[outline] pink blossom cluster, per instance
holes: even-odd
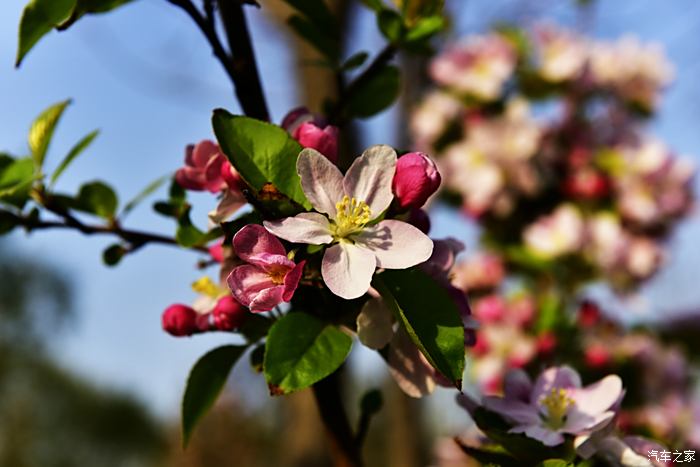
[[[660,48],[627,37],[616,42],[591,40],[550,24],[541,24],[528,31],[501,31],[473,37],[449,47],[434,60],[429,71],[437,87],[416,108],[411,118],[411,130],[417,147],[434,155],[444,179],[444,191],[448,200],[459,200],[464,212],[481,223],[502,250],[507,263],[517,264],[566,260],[584,264],[577,279],[581,283],[603,277],[619,289],[632,289],[656,272],[667,254],[662,243],[678,222],[688,215],[693,205],[692,181],[695,167],[686,159],[677,157],[667,145],[646,133],[642,124],[655,109],[661,93],[673,74]]]

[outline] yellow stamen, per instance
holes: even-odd
[[[278,270],[276,271],[274,270],[268,273],[270,278],[273,283],[277,285],[281,285],[284,284],[284,279],[287,271],[283,270]]]
[[[545,421],[550,428],[555,429],[561,428],[564,425],[566,416],[569,409],[575,402],[569,397],[566,389],[560,388],[552,388],[549,394],[541,397],[539,402],[546,410],[546,417]]]
[[[358,200],[345,195],[341,201],[336,204],[337,215],[332,226],[332,233],[336,240],[344,238],[355,233],[359,233],[371,219],[371,211],[368,205],[363,201]]]

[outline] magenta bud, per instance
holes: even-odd
[[[221,174],[223,165],[231,165],[223,154],[222,154],[218,145],[212,141],[205,140],[195,145],[189,145],[186,149],[185,165],[176,171],[175,180],[182,188],[195,191],[209,191],[213,193],[218,193],[227,186]]]
[[[397,160],[396,171],[393,179],[392,188],[400,209],[417,208],[422,207],[430,196],[437,190],[441,182],[441,177],[434,162],[425,153],[413,152],[404,155]]]
[[[338,149],[338,136],[339,132],[337,127],[329,125],[324,127],[318,126],[315,122],[304,122],[294,131],[293,136],[303,147],[316,149],[319,152],[327,157],[332,163],[337,163]]]
[[[199,331],[197,324],[197,319],[198,315],[194,309],[186,305],[180,304],[175,304],[168,307],[162,314],[162,326],[165,331],[174,336],[179,337],[191,335]]]
[[[248,315],[248,311],[231,296],[223,296],[217,303],[212,312],[213,318],[213,324],[216,329],[222,331],[231,331],[239,328],[245,321]]]

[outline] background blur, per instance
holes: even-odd
[[[313,401],[303,393],[282,401],[269,399],[263,379],[254,375],[247,364],[238,365],[226,395],[200,428],[190,449],[183,455],[179,442],[179,402],[189,369],[198,357],[230,336],[206,334],[189,339],[175,339],[160,330],[160,313],[169,303],[192,301],[189,284],[199,276],[194,253],[152,245],[113,268],[103,267],[100,256],[109,238],[82,237],[75,232],[37,232],[27,239],[18,231],[0,242],[0,466],[109,465],[122,466],[325,465]],[[96,178],[108,180],[126,201],[154,179],[172,171],[183,161],[185,144],[212,137],[209,113],[216,106],[238,111],[228,80],[190,19],[163,0],[142,0],[107,15],[87,18],[65,33],[51,33],[33,49],[19,70],[13,69],[18,23],[25,0],[6,0],[0,6],[0,149],[19,155],[27,152],[26,134],[31,121],[44,107],[69,97],[73,100],[54,137],[48,161],[52,163],[86,132],[99,127],[102,132],[89,151],[64,174],[59,187],[74,192],[82,182]],[[696,76],[700,70],[700,3],[690,0],[660,1],[446,0],[453,19],[452,38],[486,30],[493,23],[505,21],[526,25],[548,19],[596,37],[615,38],[626,34],[661,43],[676,68],[676,80],[665,96],[651,130],[681,154],[700,155],[700,92]],[[367,449],[377,450],[374,465],[421,466],[429,463],[431,439],[470,424],[447,390],[419,403],[405,398],[387,378],[385,367],[375,354],[355,345],[352,365],[362,387],[348,387],[349,404],[354,407],[363,389],[383,386],[387,403],[379,420],[373,424]],[[247,10],[268,102],[277,123],[294,106],[306,104],[317,111],[328,81],[324,71],[308,64],[313,55],[293,38],[282,22],[287,14],[275,0],[267,0],[261,10]],[[671,260],[638,297],[616,302],[616,308],[631,320],[659,320],[700,309],[700,292],[694,275],[700,256],[700,221],[693,215],[673,239]],[[405,60],[408,98],[381,116],[362,122],[358,148],[381,142],[405,147],[405,111],[420,94],[420,59]],[[347,15],[348,55],[364,48],[374,52],[382,43],[371,15],[358,6],[348,7],[340,0],[337,7]],[[475,245],[474,228],[436,205],[432,237],[453,235]],[[153,231],[172,232],[171,222],[156,216],[144,202],[126,224]],[[212,199],[203,195],[195,201],[194,219],[204,220]],[[425,433],[414,432],[419,424],[405,422],[423,416]],[[607,297],[603,289],[591,293]]]

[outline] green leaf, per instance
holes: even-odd
[[[18,67],[25,56],[37,42],[55,26],[68,19],[75,4],[75,0],[31,0],[24,9],[21,18],[19,28],[19,40],[15,66]]]
[[[299,176],[296,171],[296,162],[302,147],[282,128],[265,122],[247,117],[233,115],[222,109],[214,110],[213,121],[214,132],[223,151],[246,182],[256,190],[261,191],[266,184],[270,183],[281,193],[307,209],[311,209],[311,205],[306,198],[302,190]]]
[[[463,452],[484,465],[496,465],[500,467],[517,467],[521,465],[518,460],[503,450],[493,449],[489,449],[482,447],[476,448],[466,444],[458,438],[455,438],[455,440]]]
[[[461,387],[465,358],[463,322],[458,309],[446,290],[425,273],[417,269],[407,269],[405,270],[387,270],[375,277],[373,284],[389,307],[393,310],[413,341],[433,366],[454,383],[457,387]]]
[[[291,6],[308,18],[309,22],[321,31],[325,35],[330,38],[339,37],[340,34],[336,18],[323,0],[284,0]]]
[[[335,64],[340,56],[340,48],[337,42],[329,38],[311,22],[309,20],[298,15],[292,15],[287,21],[288,25],[302,38],[323,55],[331,62]]]
[[[264,361],[264,373],[272,395],[280,395],[290,393],[310,386],[331,374],[345,361],[352,344],[352,338],[335,326],[324,322],[308,314],[301,312],[291,312],[276,322],[270,330],[267,339]]]
[[[99,130],[95,130],[84,137],[72,148],[53,173],[50,180],[50,184],[53,185],[64,171],[72,162],[75,158],[83,152],[92,142],[99,133]]]
[[[37,172],[41,171],[46,154],[56,126],[62,114],[71,101],[66,100],[53,105],[42,112],[33,122],[28,135],[28,141]]]
[[[90,213],[108,219],[113,218],[117,208],[118,202],[117,197],[113,189],[105,183],[99,181],[95,181],[82,185],[76,199],[75,209]]]
[[[149,184],[140,192],[132,199],[125,205],[121,212],[120,217],[124,217],[130,213],[135,207],[161,187],[163,184],[171,178],[171,174],[167,174],[155,180]]]
[[[113,244],[104,250],[102,255],[103,261],[106,265],[110,266],[114,266],[118,264],[126,253],[128,251],[120,244]]]
[[[547,459],[540,463],[538,467],[574,467],[574,464],[562,459]]]
[[[384,9],[378,14],[377,18],[378,26],[383,35],[391,42],[396,43],[400,42],[403,36],[405,29],[403,19],[396,11],[388,9]]]
[[[362,3],[367,7],[378,12],[384,8],[384,6],[381,0],[361,0]]]
[[[408,32],[405,37],[406,42],[414,42],[426,40],[443,30],[447,24],[445,20],[441,15],[431,16],[432,17],[421,18]]]
[[[105,13],[123,5],[129,3],[134,0],[77,0],[76,4],[69,18],[57,26],[57,29],[62,30],[66,29],[79,19],[86,14]]]
[[[357,117],[364,118],[370,117],[380,112],[390,106],[398,96],[400,89],[400,73],[397,67],[393,66],[385,66],[370,79],[360,84],[353,90],[353,94],[348,104],[348,111],[353,115]]]
[[[32,158],[14,159],[5,156],[0,164],[0,200],[18,207],[22,207],[29,197],[29,192],[33,183],[38,177],[34,171],[34,162]]]
[[[229,374],[234,365],[248,347],[244,346],[227,345],[212,350],[199,359],[190,372],[182,403],[182,426],[183,446],[187,446],[193,430],[204,414],[211,408],[225,384]]]
[[[199,245],[205,242],[206,234],[193,225],[189,217],[189,208],[186,215],[181,216],[179,222],[175,237],[178,244],[187,248]]]
[[[350,71],[355,69],[363,65],[366,61],[369,56],[368,52],[362,51],[352,55],[340,67],[342,71]]]
[[[19,28],[19,40],[15,66],[19,66],[26,55],[40,39],[54,28],[61,29],[66,29],[86,13],[101,13],[109,11],[133,0],[31,0],[23,11]]]

